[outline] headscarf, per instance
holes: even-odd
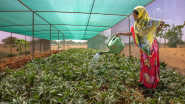
[[[148,55],[151,55],[151,51],[148,49],[151,47],[154,40],[155,37],[156,39],[156,33],[157,29],[160,25],[160,21],[156,19],[152,19],[148,17],[148,13],[145,8],[141,6],[138,6],[134,8],[134,12],[136,10],[139,14],[138,13],[138,18],[135,22],[134,26],[135,38],[136,43],[142,51]]]

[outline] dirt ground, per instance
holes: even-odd
[[[177,68],[176,71],[177,72],[181,72],[181,74],[185,76],[185,48],[159,48],[159,56],[161,61],[163,62],[163,61],[167,64],[167,68]],[[140,53],[139,48],[135,46],[131,46],[131,54],[133,57],[140,58]],[[125,56],[129,56],[129,46],[125,46],[125,47],[121,54],[123,54],[124,52]]]
[[[66,47],[65,45],[65,50],[67,50],[73,48],[87,48],[87,45],[67,45]],[[51,50],[58,50],[58,46],[51,46]],[[64,49],[62,45],[60,49],[59,47],[59,51],[61,49]]]
[[[23,66],[30,60],[32,60],[32,54],[28,54],[30,55],[24,55],[12,57],[4,58],[0,59],[0,73],[6,68],[4,67],[9,67],[11,69],[19,69]],[[35,52],[34,57],[36,58],[45,57],[43,58],[48,57],[50,56],[50,51],[44,51],[46,52],[36,53]],[[58,51],[54,50],[53,51],[52,49],[51,54],[55,54],[59,52]],[[60,53],[61,52],[64,50],[59,50]]]
[[[6,52],[10,52],[11,49],[10,46],[5,47],[7,48],[0,46],[0,51]],[[15,47],[13,48],[12,46],[12,53],[18,54],[17,49],[17,47]],[[40,46],[35,46],[35,53],[40,52]],[[32,46],[31,46],[28,48],[29,52],[33,53],[32,52]],[[44,48],[42,46],[41,51],[42,52],[44,52]],[[25,48],[23,46],[22,49],[23,47],[23,52],[25,52]]]

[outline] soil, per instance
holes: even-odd
[[[185,48],[159,48],[159,53],[160,61],[162,61],[163,63],[163,61],[167,64],[167,68],[174,69],[172,68],[176,68],[175,72],[179,73],[177,72],[180,72],[184,77],[185,75]],[[131,46],[131,54],[132,56],[138,58],[139,60],[140,56],[140,51],[138,47],[136,46]],[[129,56],[129,46],[125,46],[125,47],[121,54],[123,54],[124,53],[126,57]]]
[[[5,58],[0,59],[0,73],[7,67],[9,67],[11,69],[19,69],[23,66],[30,60],[32,60],[32,54],[28,54],[30,55],[21,55],[20,57],[18,56],[13,57]],[[42,58],[49,57],[50,55],[50,51],[44,51],[46,52],[36,53],[35,52],[34,57],[37,58],[44,57]],[[58,51],[54,50],[53,51],[52,49],[51,54],[55,54],[59,52]],[[61,52],[64,50],[59,50],[60,53]]]
[[[87,48],[87,45],[67,45],[66,43],[65,50],[66,50],[74,48]],[[51,49],[54,50],[58,50],[58,45],[57,47],[57,45],[55,45],[51,46]],[[63,46],[61,44],[61,48],[59,48],[60,49],[63,49]]]

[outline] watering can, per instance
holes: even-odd
[[[107,44],[107,46],[109,49],[109,51],[105,52],[98,52],[100,55],[104,53],[109,53],[120,54],[124,48],[125,46],[125,44],[121,42],[121,38],[116,36],[117,35],[113,35],[110,39]]]

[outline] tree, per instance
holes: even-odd
[[[177,47],[177,45],[179,42],[178,35],[179,35],[177,31],[177,29],[174,24],[173,24],[171,28],[167,30],[169,31],[166,32],[166,37],[168,40],[168,46],[171,47]]]
[[[13,44],[13,48],[14,47],[18,45],[20,46],[17,48],[17,52],[19,52],[19,59],[20,57],[20,53],[21,55],[23,48],[22,50],[22,45],[25,45],[26,51],[26,53],[30,52],[27,50],[28,46],[29,45],[30,45],[26,40],[20,39],[16,39],[15,42],[15,44]]]
[[[51,40],[51,44],[57,44],[57,41],[53,40]]]
[[[63,44],[65,42],[62,40],[61,39],[60,44]]]
[[[161,40],[162,36],[163,38],[163,33],[164,29],[159,30],[161,31],[156,35],[156,37],[160,37],[160,43],[162,43]]]
[[[2,42],[7,45],[15,44],[15,39],[18,39],[15,37],[8,37],[4,39],[0,42]]]
[[[166,37],[167,39],[166,34],[167,28],[171,26],[168,24],[164,24],[163,29],[164,27],[165,32],[163,36],[162,36],[164,40],[164,43],[166,43]]]
[[[185,25],[185,21],[183,25],[178,25],[176,26],[176,30],[177,30],[180,36],[180,49],[181,47],[182,37],[183,33],[182,32],[182,27],[183,29]]]

